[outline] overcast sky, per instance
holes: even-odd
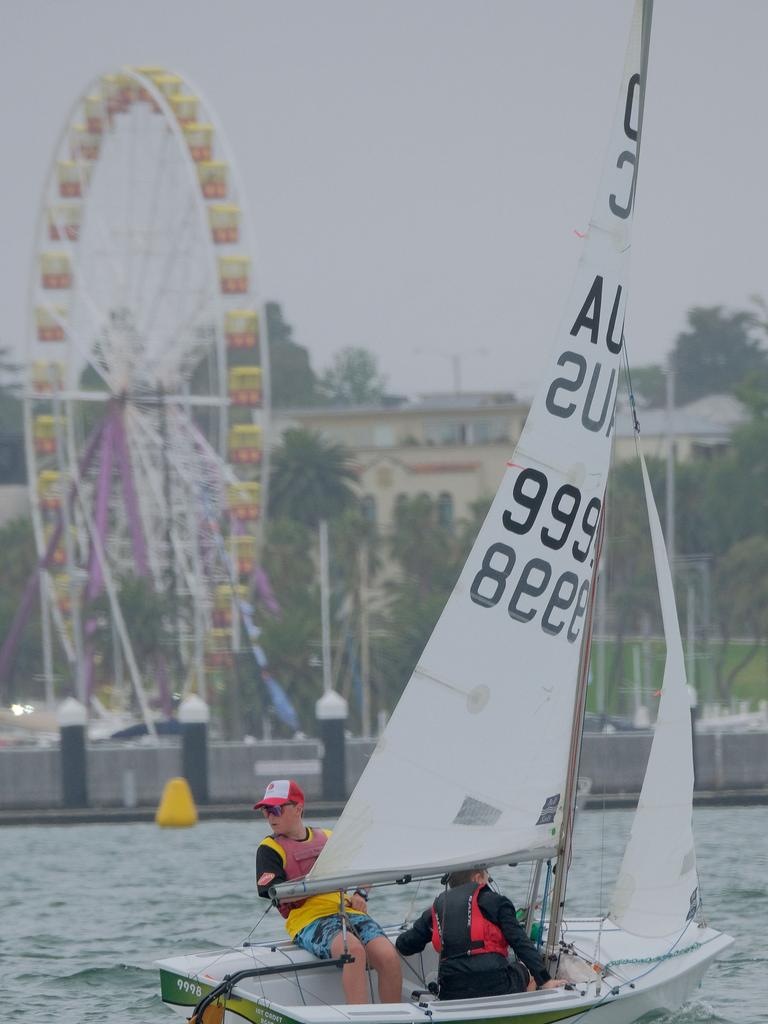
[[[191,77],[216,112],[234,150],[249,202],[263,294],[279,301],[319,371],[342,346],[361,345],[375,353],[392,389],[410,394],[452,388],[451,355],[461,353],[462,388],[532,391],[552,340],[580,251],[577,235],[589,218],[619,86],[632,0],[282,0],[3,0],[0,72],[4,136],[0,198],[0,339],[23,350],[29,270],[39,199],[49,161],[72,104],[94,76],[129,64],[160,64]],[[768,217],[766,134],[768,4],[762,0],[656,0],[637,205],[627,335],[634,365],[663,359],[693,304],[744,307],[756,291],[768,295],[766,248]]]

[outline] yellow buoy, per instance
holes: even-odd
[[[155,816],[156,823],[162,827],[189,827],[197,823],[198,817],[196,808],[189,785],[186,779],[182,777],[169,779],[165,786],[162,797]]]

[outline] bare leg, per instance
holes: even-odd
[[[401,964],[398,953],[389,939],[384,936],[379,936],[368,943],[365,948],[368,959],[372,967],[376,970],[378,977],[379,996],[382,1003],[397,1003],[402,1002],[402,975]]]
[[[342,969],[342,983],[347,1004],[365,1004],[369,1002],[368,984],[366,973],[366,955],[362,943],[353,935],[348,933],[347,938],[348,951],[355,958],[354,963],[345,965]],[[337,958],[342,955],[344,948],[343,934],[340,930],[331,941],[330,949],[332,957]]]

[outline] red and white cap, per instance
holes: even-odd
[[[289,803],[304,804],[304,793],[294,780],[272,780],[267,786],[262,800],[253,805],[253,809],[259,809],[263,807],[272,807]]]

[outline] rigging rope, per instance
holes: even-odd
[[[699,942],[694,942],[689,946],[654,956],[642,958],[629,958],[612,960],[603,965],[603,969],[606,973],[616,967],[629,965],[646,964],[653,964],[668,960],[697,950],[701,948],[703,944]]]

